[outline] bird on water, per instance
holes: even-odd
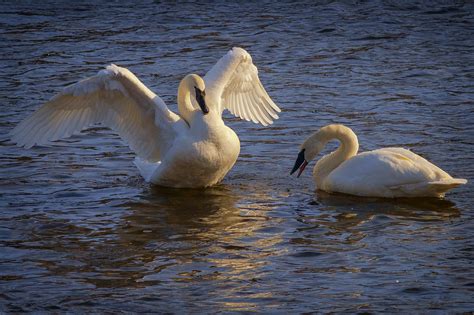
[[[15,127],[10,134],[12,141],[26,148],[36,145],[49,144],[53,141],[69,137],[94,124],[100,123],[116,131],[136,154],[135,163],[145,180],[158,185],[181,188],[194,188],[211,186],[221,181],[237,160],[240,150],[240,140],[232,129],[226,126],[222,118],[223,111],[228,110],[234,115],[248,121],[268,125],[278,118],[279,108],[268,95],[259,79],[258,72],[249,53],[242,48],[234,47],[216,63],[204,77],[194,74],[186,75],[179,84],[177,100],[179,114],[172,112],[160,97],[145,86],[130,70],[111,64],[96,75],[68,86]]]

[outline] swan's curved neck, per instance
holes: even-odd
[[[187,75],[180,83],[178,89],[178,95],[177,99],[178,105],[178,110],[180,115],[187,123],[189,126],[191,123],[194,112],[197,109],[193,105],[191,101],[191,93],[194,89],[194,81],[191,76]]]
[[[333,152],[320,159],[314,168],[313,173],[316,178],[317,187],[321,187],[321,184],[327,176],[343,162],[357,154],[359,146],[357,137],[351,129],[342,125],[331,125],[323,128],[313,136],[315,141],[319,142],[319,145],[322,149],[330,140],[337,139],[340,143],[339,147]]]

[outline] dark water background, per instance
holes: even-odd
[[[0,312],[38,311],[211,312],[249,311],[293,313],[313,311],[360,312],[461,312],[474,310],[474,255],[473,192],[471,183],[451,192],[446,199],[390,200],[364,199],[316,192],[309,172],[299,180],[288,175],[302,141],[314,130],[329,123],[345,123],[358,134],[362,151],[387,146],[409,147],[455,176],[474,181],[474,106],[474,43],[473,2],[453,1],[424,2],[392,1],[293,2],[289,3],[182,3],[175,5],[160,1],[139,3],[48,2],[44,1],[0,2],[0,151]],[[252,55],[265,88],[283,111],[280,119],[267,129],[229,117],[228,124],[238,133],[242,144],[240,159],[220,186],[204,190],[175,190],[148,186],[132,163],[133,155],[114,133],[100,126],[51,147],[39,147],[27,150],[12,146],[4,137],[18,122],[68,84],[92,75],[111,62],[128,67],[175,110],[175,96],[180,78],[193,71],[202,75],[233,46],[245,47]]]

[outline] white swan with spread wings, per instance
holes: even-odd
[[[253,63],[250,55],[244,49],[235,47],[219,60],[203,78],[195,74],[187,75],[181,82],[178,89],[178,115],[169,110],[161,98],[148,89],[134,74],[127,69],[112,64],[94,76],[67,87],[60,93],[19,124],[11,133],[11,139],[19,145],[29,148],[35,145],[49,144],[53,141],[68,137],[96,123],[101,123],[117,132],[137,155],[135,162],[145,180],[158,185],[173,187],[206,187],[219,183],[234,164],[240,152],[240,142],[234,131],[225,125],[222,119],[222,113],[226,108],[234,115],[246,120],[265,125],[271,124],[280,110],[271,99],[260,82],[257,69]]]

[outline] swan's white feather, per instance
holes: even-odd
[[[204,77],[206,85],[207,97],[211,106],[217,106],[221,113],[224,109],[228,109],[232,114],[245,120],[264,125],[272,124],[274,119],[278,119],[277,113],[282,112],[279,108],[272,100],[265,90],[259,79],[257,67],[253,64],[250,54],[242,48],[234,47],[216,63]]]
[[[357,154],[358,146],[357,137],[350,128],[343,125],[332,124],[322,128],[307,139],[302,146],[305,160],[310,161],[323,149],[326,143],[337,138],[341,143],[338,149],[319,160],[313,170],[313,176],[318,189],[330,192],[336,192],[369,197],[442,197],[450,189],[466,183],[466,179],[453,178],[445,171],[418,155],[404,148],[384,148]]]
[[[406,149],[400,148],[384,148],[361,153],[345,161],[333,171],[328,176],[324,181],[323,185],[326,189],[358,195],[370,196],[375,195],[387,197],[418,195],[430,195],[430,193],[435,192],[434,196],[440,194],[431,187],[433,182],[447,182],[453,179],[449,174],[420,156]]]
[[[181,80],[178,90],[178,104],[179,116],[170,111],[163,101],[138,80],[129,70],[112,65],[94,76],[67,87],[58,95],[54,97],[16,127],[11,133],[11,139],[19,145],[29,148],[37,144],[46,144],[56,140],[70,136],[95,123],[101,123],[117,131],[135,152],[137,156],[135,163],[146,181],[165,186],[176,187],[208,187],[221,181],[237,160],[240,150],[240,142],[234,131],[225,125],[222,119],[222,102],[227,103],[232,112],[245,119],[268,124],[278,117],[279,108],[273,103],[259,81],[256,68],[252,63],[250,55],[242,49],[234,48],[220,60],[207,77],[207,81],[195,74],[190,74]]]
[[[140,157],[152,161],[159,161],[161,156],[171,146],[176,134],[175,124],[182,118],[170,111],[162,100],[142,83],[138,79],[134,74],[127,69],[111,65],[96,75],[66,87],[63,91],[54,97],[16,127],[11,133],[12,140],[21,146],[28,148],[38,144],[46,144],[59,139],[68,137],[96,123],[101,123],[116,131],[129,145],[132,150]]]
[[[150,182],[152,181],[152,177],[161,165],[161,162],[150,162],[142,159],[138,157],[137,156],[134,160],[134,164],[136,165],[139,170],[141,175],[145,180],[146,182]]]

